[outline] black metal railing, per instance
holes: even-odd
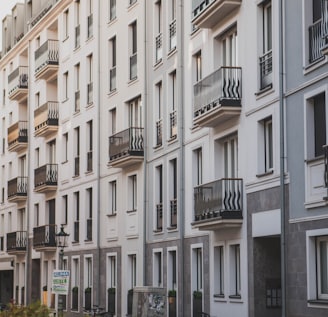
[[[87,172],[91,172],[93,169],[93,151],[88,151],[87,154]]]
[[[93,14],[90,14],[87,18],[87,34],[88,38],[89,38],[93,36]]]
[[[57,102],[49,101],[34,111],[34,123],[35,121],[34,127],[36,133],[39,129],[40,129],[46,126],[58,126],[59,114],[59,103]]]
[[[322,11],[321,28],[322,37],[325,39],[325,43],[327,46],[328,42],[327,40],[328,38],[328,1],[326,0],[321,0]]]
[[[215,1],[217,0],[205,0],[203,1],[198,5],[194,8],[193,9],[193,16],[194,18],[198,16],[203,12],[204,12],[209,5],[210,4]]]
[[[170,222],[170,226],[173,227],[177,227],[177,199],[173,199],[171,200],[170,201],[170,215],[171,217]]]
[[[328,191],[328,145],[324,145],[323,147],[324,157],[324,180],[325,188],[327,188],[327,193]]]
[[[215,107],[221,105],[219,104],[227,103],[231,106],[240,106],[241,99],[242,71],[240,67],[222,67],[217,70],[194,85],[194,117],[196,117],[203,113],[211,110]]]
[[[21,196],[27,196],[28,177],[17,177],[8,181],[8,199],[12,198],[10,197]]]
[[[195,220],[199,220],[205,217],[218,217],[220,216],[228,219],[241,218],[242,216],[242,186],[243,182],[242,179],[236,178],[224,178],[209,183],[198,186],[194,188],[194,202]]]
[[[109,137],[109,159],[112,160],[121,156],[131,155],[142,156],[144,152],[143,133],[143,128],[134,128],[132,127],[117,133],[114,135]]]
[[[7,233],[7,251],[26,251],[27,241],[27,232],[25,231],[17,231],[15,232]]]
[[[8,76],[8,94],[11,95],[18,89],[27,89],[28,87],[28,67],[26,66],[21,66],[17,68]]]
[[[136,53],[130,56],[130,80],[133,80],[137,78],[137,53]]]
[[[162,203],[158,203],[157,205],[156,203],[156,229],[158,230],[162,230],[163,228],[163,205]]]
[[[272,50],[270,50],[263,55],[259,57],[260,71],[260,89],[263,89],[271,85],[272,85],[272,66],[273,68],[272,61]]]
[[[18,143],[27,143],[28,139],[28,122],[26,121],[21,121],[17,122],[8,128],[8,146],[9,148],[13,146]]]
[[[80,24],[76,26],[75,27],[75,48],[78,48],[80,45]]]
[[[57,186],[58,178],[58,164],[46,164],[34,170],[34,184],[35,188],[37,188],[43,186]]]
[[[169,30],[170,46],[170,50],[174,49],[176,46],[177,42],[176,25],[176,20],[173,20],[169,25]]]
[[[160,120],[156,121],[156,146],[161,146],[162,144],[162,128],[163,122],[162,124],[162,119],[158,119]]]
[[[38,23],[45,15],[58,0],[48,0],[41,5],[40,9],[37,14],[33,16],[30,22],[30,23],[32,27]]]
[[[79,242],[79,221],[75,221],[74,224],[74,235],[73,239],[74,237],[74,242]]]
[[[56,247],[56,238],[57,226],[54,224],[48,224],[50,225],[46,225],[38,227],[33,228],[33,247]]]
[[[174,111],[170,112],[170,138],[175,138],[177,135],[177,112],[176,110],[172,110]]]
[[[38,48],[35,52],[35,73],[39,72],[44,67],[47,65],[58,65],[59,61],[59,44],[58,40],[48,40]]]
[[[322,19],[319,20],[309,27],[309,62],[312,63],[316,61],[322,57],[323,56],[321,50],[324,46],[325,44],[325,40],[322,35]]]
[[[87,235],[86,237],[88,241],[91,241],[92,239],[92,218],[88,218],[90,219],[87,219]]]

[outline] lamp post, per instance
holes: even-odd
[[[59,247],[59,270],[65,269],[63,267],[63,264],[64,248],[68,247],[67,246],[67,242],[69,234],[64,231],[64,225],[62,224],[59,232],[57,233],[56,234],[56,245],[58,249]],[[62,295],[59,294],[58,297],[58,315],[59,317],[63,316],[63,299]]]

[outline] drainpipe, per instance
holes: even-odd
[[[147,185],[146,187],[147,181],[148,168],[147,163],[147,132],[146,128],[147,118],[147,96],[148,98],[147,89],[148,82],[147,65],[147,9],[146,2],[142,2],[144,3],[144,19],[145,23],[144,28],[144,85],[143,98],[144,118],[143,123],[144,121],[144,150],[143,169],[144,167],[143,176],[143,201],[144,199],[143,206],[143,246],[142,255],[144,260],[146,259],[146,255],[147,237],[146,238],[147,230],[147,206],[148,208],[147,199]],[[146,282],[147,266],[144,262],[143,269],[144,267],[143,274],[143,286],[146,286]]]
[[[281,237],[280,241],[281,247],[281,281],[282,303],[282,317],[286,317],[286,255],[285,232],[285,215],[286,211],[285,204],[285,183],[284,179],[285,167],[285,133],[284,126],[285,122],[284,109],[284,33],[284,29],[283,25],[284,21],[283,17],[284,11],[284,1],[280,0],[279,3],[279,101],[280,123],[280,195],[281,199],[280,203],[281,213]]]
[[[97,89],[97,122],[98,122],[97,127],[97,133],[96,144],[98,152],[97,167],[97,204],[96,208],[97,212],[97,221],[96,225],[97,231],[97,255],[98,263],[97,284],[95,297],[96,299],[96,305],[98,305],[99,307],[100,295],[101,278],[100,275],[101,270],[100,251],[100,225],[101,223],[100,218],[101,214],[100,209],[100,170],[101,166],[100,161],[101,154],[100,147],[101,126],[100,121],[101,117],[100,113],[101,105],[100,90],[101,92],[100,85],[101,81],[100,70],[100,60],[101,56],[100,51],[100,36],[101,32],[100,27],[100,12],[101,14],[100,6],[103,1],[98,2],[98,17],[97,22],[98,20],[97,31],[98,31],[97,38],[97,52],[98,56],[97,71],[98,80]]]
[[[180,76],[179,85],[180,90],[178,107],[180,105],[180,112],[177,111],[179,127],[178,129],[180,161],[179,167],[180,181],[180,196],[178,201],[178,205],[180,212],[179,222],[180,226],[180,238],[181,250],[180,254],[181,262],[179,272],[182,272],[181,283],[177,285],[179,285],[179,289],[180,299],[179,304],[181,311],[181,315],[184,316],[185,314],[184,309],[184,305],[185,283],[187,282],[185,278],[184,267],[185,267],[184,254],[185,250],[184,246],[185,224],[185,172],[184,168],[185,156],[185,150],[184,146],[185,140],[184,117],[184,81],[182,80],[184,77],[184,32],[184,9],[183,0],[179,0],[180,18],[180,32],[177,32],[178,41],[177,42],[180,46],[178,49],[178,63],[180,72],[177,74]],[[179,30],[179,25],[176,29]]]

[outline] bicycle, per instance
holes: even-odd
[[[89,310],[84,310],[83,313],[87,315],[89,317],[111,317],[114,316],[103,310],[105,309],[95,305],[92,306],[94,307]]]

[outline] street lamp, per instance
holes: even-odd
[[[59,247],[59,268],[60,270],[64,269],[63,266],[64,247],[65,249],[67,246],[67,242],[69,234],[64,231],[64,225],[62,224],[59,232],[57,233],[56,234],[56,245],[58,249]],[[63,299],[62,295],[58,295],[58,316],[63,316]]]

